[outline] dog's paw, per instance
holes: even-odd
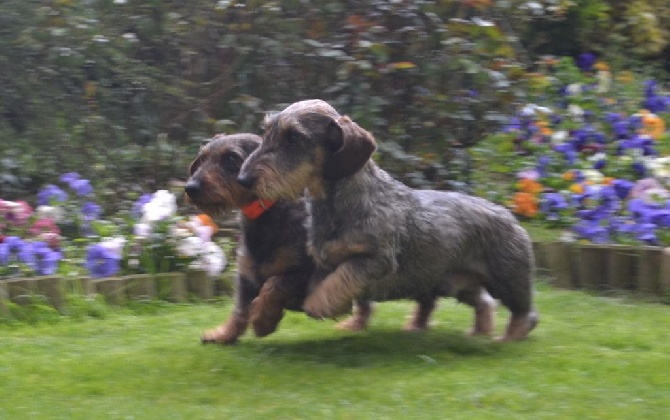
[[[236,343],[239,335],[233,334],[223,328],[219,327],[219,328],[214,329],[203,332],[201,336],[201,344],[215,344],[232,345]]]
[[[368,318],[359,315],[355,315],[337,324],[336,327],[338,329],[348,331],[362,331],[366,329],[368,322]]]

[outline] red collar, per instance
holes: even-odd
[[[258,199],[243,207],[241,210],[244,216],[252,220],[256,219],[259,217],[267,210],[275,204],[275,201]]]

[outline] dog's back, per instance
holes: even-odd
[[[320,222],[310,225],[309,233],[316,248],[323,248],[324,243],[336,235],[351,243],[366,243],[372,251],[382,258],[391,259],[394,269],[386,276],[370,280],[364,295],[368,299],[381,301],[405,298],[416,298],[427,294],[437,296],[453,296],[457,291],[450,279],[462,274],[479,276],[492,296],[503,299],[510,285],[506,278],[525,277],[531,272],[532,256],[529,237],[508,210],[486,200],[460,193],[429,190],[414,190],[394,179],[371,160],[359,173],[339,182],[332,199],[313,200],[311,206],[312,218]]]

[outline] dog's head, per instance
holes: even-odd
[[[223,212],[241,207],[255,199],[255,195],[250,191],[242,187],[237,181],[241,166],[247,157],[260,145],[262,140],[258,135],[243,133],[241,134],[225,135],[221,134],[214,137],[202,147],[199,153],[189,168],[189,177],[185,187],[185,192],[188,200],[206,214],[213,216]]]
[[[306,187],[313,195],[320,196],[324,181],[332,181],[353,175],[364,167],[377,147],[372,134],[360,127],[347,116],[340,116],[335,109],[322,100],[308,100],[295,103],[278,113],[267,116],[264,125],[265,132],[262,145],[249,158],[243,165],[238,180],[240,184],[250,189],[264,199],[298,198]]]

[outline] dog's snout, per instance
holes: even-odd
[[[240,185],[247,189],[251,189],[256,181],[255,177],[252,176],[248,174],[243,174],[243,173],[238,176],[237,181]]]
[[[189,179],[186,184],[184,188],[187,195],[192,198],[196,196],[200,193],[201,189],[201,185],[199,181],[193,179]]]

